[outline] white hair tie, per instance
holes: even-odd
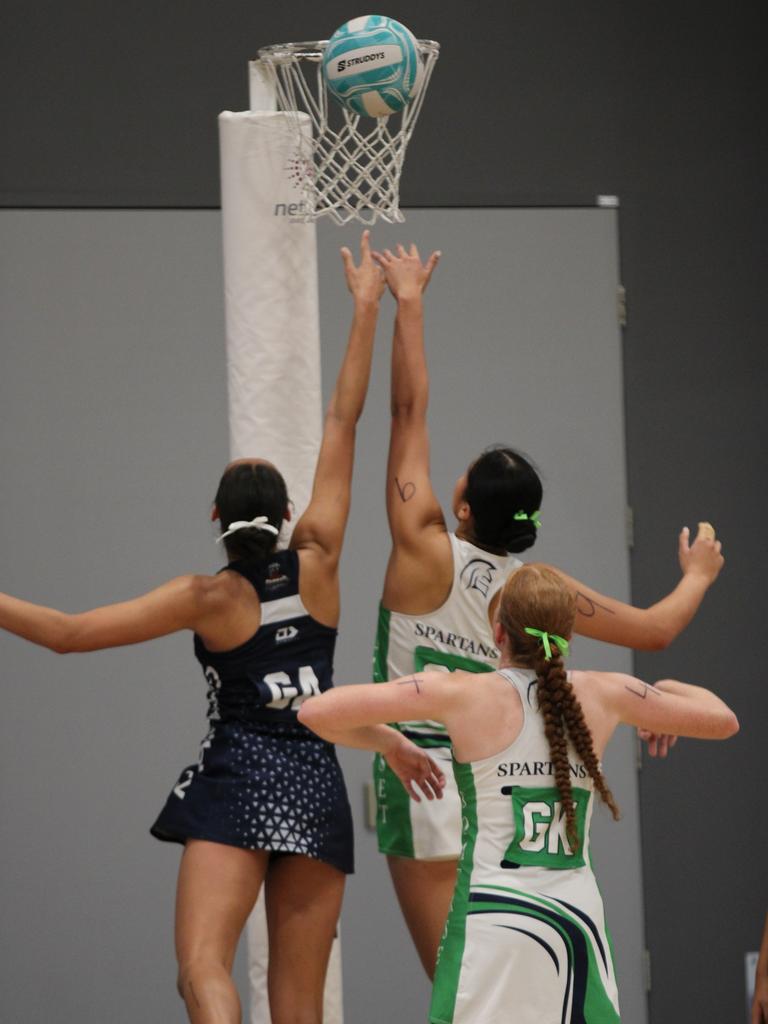
[[[278,528],[269,523],[267,516],[262,515],[257,517],[250,521],[238,521],[232,522],[226,532],[222,533],[216,540],[217,543],[223,540],[234,532],[247,528],[253,528],[269,532],[277,536],[279,532]]]

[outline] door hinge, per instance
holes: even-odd
[[[651,991],[651,956],[650,951],[646,948],[643,952],[643,973],[646,994]]]
[[[623,285],[619,285],[617,289],[617,317],[619,325],[622,328],[626,327],[627,323],[627,302],[626,289]]]
[[[625,534],[626,544],[629,549],[634,548],[634,512],[632,506],[627,506],[625,512]]]

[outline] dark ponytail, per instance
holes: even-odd
[[[259,516],[266,516],[267,522],[279,531],[284,518],[288,500],[286,484],[282,476],[274,466],[265,462],[237,462],[227,467],[219,483],[214,501],[219,513],[221,533],[225,533],[233,522],[251,520]],[[253,527],[239,529],[224,539],[224,543],[229,561],[248,560],[263,560],[275,550],[278,538],[272,531]]]
[[[474,541],[481,546],[516,553],[527,550],[536,542],[537,528],[531,520],[526,518],[515,519],[515,515],[522,512],[528,517],[541,508],[542,484],[537,471],[528,459],[512,448],[495,447],[486,451],[472,464],[467,473],[467,484],[464,497],[470,508],[474,523]]]

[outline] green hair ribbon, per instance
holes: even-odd
[[[528,627],[525,627],[525,633],[539,638],[544,646],[545,656],[546,661],[552,659],[552,651],[550,641],[554,642],[564,657],[567,657],[569,652],[569,644],[567,640],[558,635]]]
[[[513,517],[515,521],[530,521],[537,529],[541,527],[541,522],[539,509],[529,515],[521,509]]]

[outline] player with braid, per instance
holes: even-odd
[[[306,700],[299,713],[300,721],[329,741],[386,750],[388,742],[396,743],[397,730],[382,723],[428,718],[443,724],[452,742],[453,766],[462,806],[462,850],[452,904],[439,953],[429,1020],[434,1024],[534,1024],[611,1024],[620,1020],[616,981],[601,897],[591,868],[590,827],[595,789],[616,817],[619,813],[599,765],[615,727],[622,723],[653,731],[709,739],[725,739],[739,730],[735,714],[711,691],[666,679],[652,686],[624,673],[564,670],[576,613],[576,602],[567,584],[549,567],[532,563],[510,573],[502,592],[493,636],[501,652],[501,669],[487,673],[426,671],[385,683],[344,687]]]
[[[498,667],[500,654],[491,627],[504,581],[537,540],[543,486],[534,465],[519,452],[510,447],[495,447],[480,454],[457,480],[452,505],[456,525],[450,525],[435,494],[430,473],[430,442],[427,420],[429,382],[424,342],[424,292],[438,263],[438,252],[422,263],[416,246],[375,253],[397,304],[391,367],[391,427],[386,489],[387,511],[392,541],[379,612],[373,674],[378,682],[433,668],[486,672]],[[451,772],[447,772],[442,801],[413,803],[381,756],[376,758],[374,770],[379,851],[386,855],[398,901],[425,970],[431,978],[452,894],[461,846],[459,797]],[[687,528],[681,532],[678,552],[682,576],[672,591],[648,608],[636,608],[603,594],[557,569],[576,599],[575,633],[640,650],[665,648],[691,621],[724,561],[711,526],[698,536],[690,543]],[[440,724],[422,717],[403,724],[404,733],[447,767],[451,761],[450,745]],[[666,753],[667,738],[649,736],[649,753]]]

